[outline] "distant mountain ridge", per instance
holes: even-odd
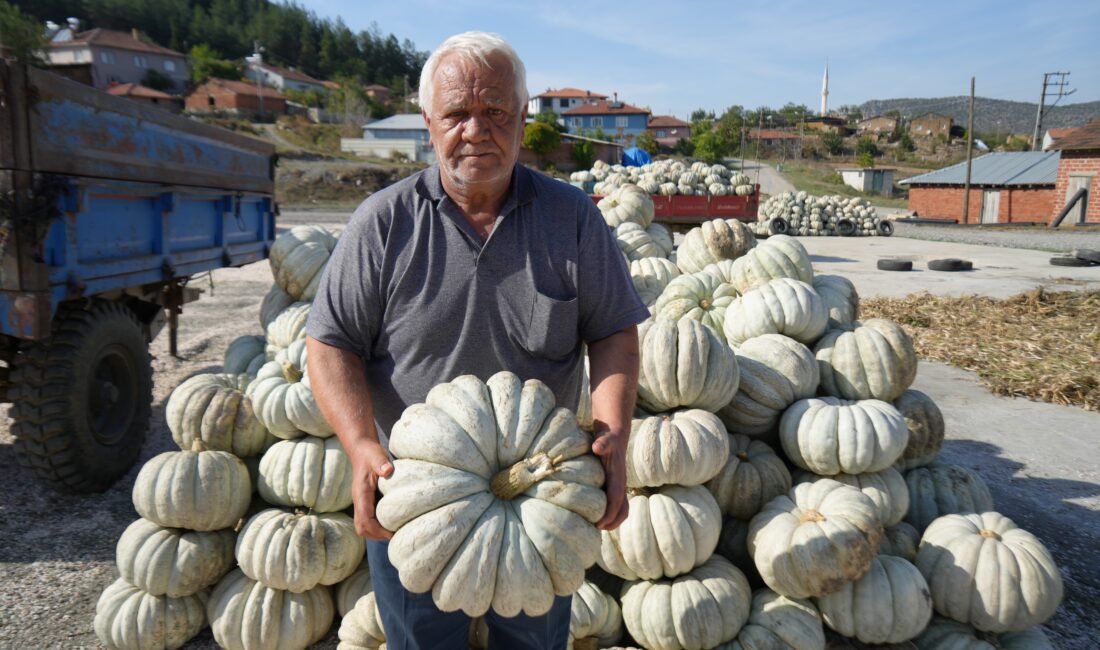
[[[975,131],[1023,134],[1030,135],[1034,128],[1038,104],[981,97],[975,97]],[[859,106],[864,118],[880,115],[891,110],[897,110],[903,118],[912,118],[925,113],[934,112],[952,117],[957,125],[966,126],[969,101],[968,95],[937,98],[903,98],[866,101]],[[1100,101],[1070,104],[1059,103],[1044,117],[1043,129],[1081,126],[1100,115]]]

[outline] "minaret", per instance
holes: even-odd
[[[829,77],[828,70],[828,63],[826,60],[821,93],[821,110],[820,112],[821,116],[825,116],[827,112],[827,97],[829,93],[828,88]]]

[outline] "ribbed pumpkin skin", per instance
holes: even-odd
[[[320,585],[336,584],[352,574],[362,559],[365,547],[363,540],[356,533],[352,519],[343,513],[307,514],[290,513],[273,507],[251,517],[241,531],[236,544],[236,557],[242,571],[250,578],[270,587],[301,593]]]
[[[824,621],[830,628],[847,637],[852,637],[868,644],[899,643],[916,637],[924,630],[932,616],[932,600],[928,585],[916,567],[907,560],[889,555],[879,555],[872,561],[870,569],[858,580],[846,584],[838,591],[818,598],[816,602]]]
[[[343,618],[338,632],[339,644],[337,650],[375,650],[384,646],[386,640],[385,633],[378,608],[375,594],[371,592],[364,596]]]
[[[269,253],[269,261],[276,284],[297,300],[309,301],[314,298],[319,284],[321,273],[337,241],[336,235],[323,227],[303,225],[295,227],[277,238],[273,244]]]
[[[746,293],[777,278],[787,278],[801,281],[813,285],[813,271],[809,255],[803,245],[794,238],[786,235],[775,235],[768,238],[736,260],[731,271],[733,285],[742,293]]]
[[[759,436],[774,432],[783,411],[796,401],[814,396],[819,382],[819,371],[815,357],[809,348],[789,337],[778,334],[765,334],[747,340],[734,349],[740,372],[740,380],[738,390],[733,399],[716,413],[731,432]]]
[[[624,184],[616,189],[599,201],[597,205],[603,215],[604,219],[609,226],[614,229],[623,223],[630,222],[640,225],[643,229],[649,227],[653,220],[655,211],[654,204],[649,194],[634,184]]]
[[[886,527],[892,526],[902,521],[908,512],[909,504],[908,487],[902,474],[891,466],[883,470],[852,475],[843,473],[826,477],[809,473],[801,473],[796,478],[797,483],[810,482],[824,478],[828,478],[859,489],[874,502],[881,522]]]
[[[748,620],[733,642],[720,646],[717,650],[823,650],[826,646],[826,638],[820,615],[813,603],[808,600],[786,598],[767,588],[754,591]]]
[[[205,532],[163,527],[144,519],[137,519],[123,532],[116,547],[116,561],[120,578],[154,596],[166,595],[174,599],[192,595],[214,584],[234,566],[233,549],[237,537],[232,529]]]
[[[277,354],[274,360],[265,364],[248,387],[247,392],[255,408],[257,418],[274,436],[285,439],[293,439],[308,434],[324,438],[336,435],[318,407],[312,391],[309,377],[305,339],[298,339]]]
[[[782,334],[807,345],[813,344],[825,332],[828,319],[828,313],[822,300],[809,284],[787,278],[777,278],[748,292],[734,300],[726,310],[724,333],[730,345],[736,347],[752,338],[767,334]]]
[[[620,607],[614,598],[605,593],[592,583],[586,581],[573,596],[571,607],[571,614],[568,645],[571,649],[576,640],[591,639],[600,647],[612,646],[622,638],[622,616]]]
[[[679,268],[672,262],[663,258],[644,258],[630,262],[629,268],[633,283],[640,294],[654,294],[658,297],[670,281],[681,274]]]
[[[337,611],[340,616],[344,616],[352,610],[358,600],[374,590],[372,584],[367,558],[363,557],[355,571],[335,587],[334,598]]]
[[[628,580],[650,580],[681,575],[704,563],[713,553],[717,545],[722,523],[721,512],[713,496],[702,486],[686,487],[669,485],[652,494],[638,493],[629,496],[630,513],[621,526],[614,531],[602,531],[602,542],[598,563],[605,571]]]
[[[717,334],[697,321],[685,319],[677,321],[646,321],[639,326],[639,344],[641,355],[638,391],[638,404],[647,411],[657,413],[679,408],[697,408],[713,412],[728,404],[736,392],[739,380],[739,374],[734,353]]]
[[[135,509],[141,517],[164,527],[208,531],[234,527],[248,509],[252,491],[248,471],[243,462],[234,455],[220,451],[181,451],[162,453],[149,460],[140,471],[134,485],[132,496]]]
[[[675,248],[674,243],[673,235],[664,224],[653,222],[645,229],[656,246],[660,249],[661,253],[660,258],[667,258]]]
[[[827,479],[795,486],[789,494],[772,500],[751,520],[748,536],[749,549],[765,583],[776,592],[792,598],[816,597],[840,590],[848,581],[857,579],[867,571],[878,548],[883,529],[871,500],[855,488]]]
[[[684,273],[698,273],[709,265],[725,259],[734,260],[746,255],[748,251],[757,245],[755,236],[746,225],[735,219],[714,219],[690,230],[685,236],[677,251],[677,264]]]
[[[259,313],[259,317],[262,330],[266,332],[270,324],[280,313],[297,301],[276,284],[273,284],[262,300]]]
[[[824,302],[829,314],[828,329],[842,329],[849,326],[858,319],[860,299],[857,291],[853,283],[843,276],[822,274],[814,276],[812,285]]]
[[[260,463],[258,489],[260,496],[269,503],[275,505],[310,508],[317,512],[337,512],[350,506],[352,502],[351,487],[352,472],[350,462],[337,437],[323,439],[312,436],[297,439],[281,441],[272,446],[263,456]]]
[[[782,446],[789,460],[798,467],[823,476],[831,476],[842,473],[853,474],[881,471],[891,466],[902,453],[907,443],[908,431],[901,415],[891,404],[878,400],[847,401],[831,397],[801,399],[785,411],[780,421],[779,430]]]
[[[688,486],[701,485],[716,475],[722,468],[729,454],[728,435],[720,420],[712,413],[698,409],[689,409],[643,419],[633,419],[627,450],[627,486],[632,488],[657,487],[668,484]]]
[[[932,464],[943,445],[945,433],[945,425],[942,412],[930,397],[921,391],[909,389],[894,401],[894,405],[905,418],[909,432],[909,441],[906,448],[898,462],[899,469],[903,471]]]
[[[721,283],[715,276],[703,273],[681,275],[672,280],[665,288],[656,302],[654,311],[656,318],[673,321],[686,318],[698,321],[714,330],[716,334],[723,336],[724,317],[727,309],[739,295],[731,285]]]
[[[910,495],[910,506],[905,520],[919,531],[924,531],[932,521],[944,515],[968,512],[985,512],[993,509],[992,496],[984,481],[978,475],[963,467],[940,463],[933,463],[927,466],[908,471],[905,476]]]
[[[923,535],[915,564],[929,583],[936,612],[955,620],[972,625],[979,630],[997,633],[1022,631],[1045,622],[1054,614],[1062,600],[1064,588],[1058,567],[1048,550],[1034,535],[1018,527],[1009,519],[998,513],[991,512],[946,515],[932,522]]]
[[[251,399],[244,393],[252,377],[246,374],[205,373],[188,378],[171,393],[165,411],[165,417],[174,441],[181,449],[190,450],[196,438],[201,438],[207,449],[229,452],[239,457],[250,457],[262,453],[270,438],[264,426],[258,419]]]
[[[305,327],[311,307],[311,303],[305,302],[295,302],[277,314],[266,328],[266,338],[267,342],[266,353],[269,359],[274,359],[279,352],[286,349],[295,341],[306,337]]]
[[[997,635],[979,633],[972,626],[945,618],[935,616],[929,626],[914,642],[918,650],[1056,650],[1039,626],[1024,631]]]
[[[756,570],[751,556],[748,549],[747,538],[749,527],[749,521],[727,517],[723,521],[718,545],[715,552],[731,562],[747,575],[755,574]]]
[[[299,594],[267,587],[249,578],[238,569],[227,575],[211,593],[207,606],[207,614],[215,640],[220,646],[229,650],[300,650],[322,639],[331,627],[334,616],[333,602],[328,587],[319,587]]]
[[[737,568],[720,556],[715,556],[689,574],[673,580],[630,582],[624,589],[622,597],[623,619],[628,631],[639,644],[650,650],[669,650],[713,648],[736,637],[748,618],[751,604],[751,593],[747,580]]]
[[[648,258],[661,258],[667,256],[664,248],[655,241],[649,231],[637,223],[627,222],[618,226],[615,230],[615,237],[620,250],[626,255],[628,262]]]
[[[223,372],[227,374],[240,374],[255,375],[256,370],[266,361],[266,340],[263,336],[249,335],[244,335],[233,340],[229,345],[224,356],[223,367]]]
[[[852,322],[852,330],[828,330],[813,348],[819,363],[821,375],[821,390],[826,394],[847,399],[875,399],[893,401],[902,395],[915,379],[917,368],[917,357],[910,338],[901,327],[883,318]]]
[[[903,521],[884,529],[884,533],[878,554],[890,555],[903,558],[910,562],[915,562],[920,540],[920,533],[911,525]]]
[[[728,460],[717,475],[707,483],[706,487],[715,497],[725,515],[746,520],[758,513],[773,498],[787,493],[792,486],[791,475],[782,461],[769,445],[742,435],[730,435]]]
[[[98,599],[93,625],[96,635],[102,643],[109,648],[121,650],[173,650],[182,646],[202,630],[206,623],[204,611],[207,593],[203,592],[180,598],[150,595],[120,578],[106,588]]]
[[[585,568],[594,563],[599,552],[599,532],[594,526],[606,509],[602,463],[590,453],[590,437],[579,429],[573,412],[555,407],[553,391],[537,380],[522,381],[514,374],[501,371],[484,382],[472,376],[463,376],[429,390],[425,403],[410,406],[390,432],[390,451],[395,458],[393,475],[379,482],[383,497],[376,508],[379,523],[395,532],[388,551],[405,589],[419,593],[431,591],[434,603],[444,611],[461,610],[472,617],[483,614],[490,608],[504,616],[544,614],[552,605],[554,595],[570,595],[583,584]]]

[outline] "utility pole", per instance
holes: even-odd
[[[1039,151],[1039,138],[1042,131],[1042,122],[1044,117],[1058,102],[1063,97],[1073,94],[1077,89],[1066,90],[1068,83],[1066,77],[1071,73],[1067,72],[1053,72],[1044,74],[1042,90],[1033,134],[1032,151]],[[1049,107],[1045,106],[1048,95],[1054,98]]]
[[[969,203],[971,184],[972,158],[973,146],[973,124],[975,93],[975,77],[971,77],[970,96],[967,135],[967,155],[964,196],[963,217],[963,223],[967,225],[969,214]]]

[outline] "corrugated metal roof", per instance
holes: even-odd
[[[364,125],[364,128],[375,130],[411,130],[416,129],[423,130],[427,130],[423,117],[420,113],[411,113],[409,114],[398,114]]]
[[[1060,157],[1060,152],[1056,151],[1038,152],[994,152],[972,159],[971,185],[987,186],[1018,185],[1054,185],[1057,179]],[[965,185],[966,163],[964,162],[946,168],[899,181],[899,185]]]

